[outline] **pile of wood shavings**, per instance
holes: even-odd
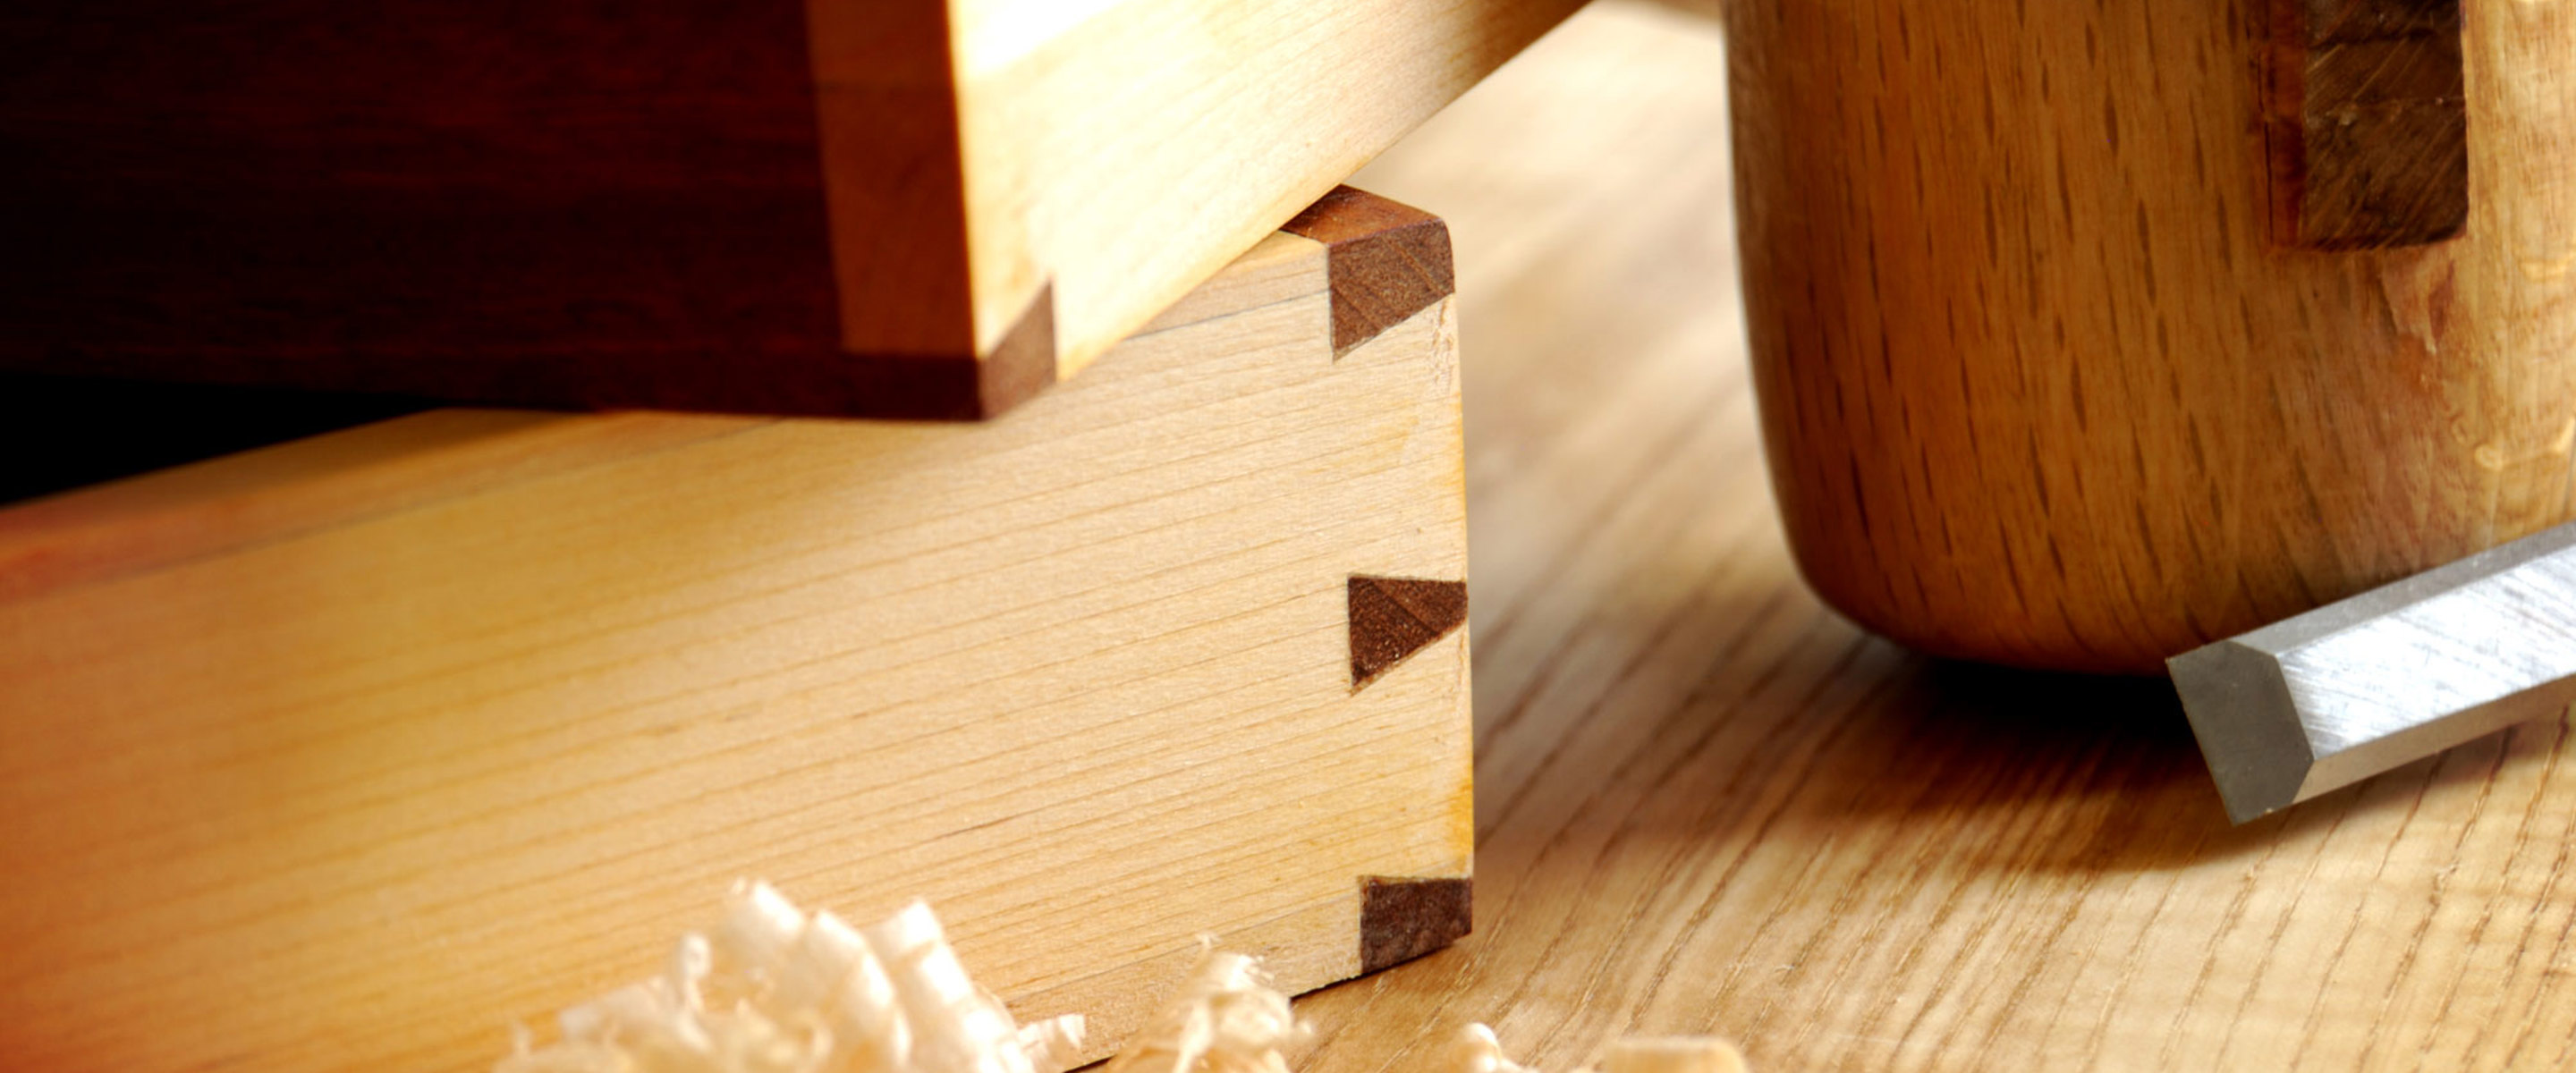
[[[1078,1057],[1084,1019],[1076,1015],[1018,1027],[1000,1000],[972,983],[928,907],[917,901],[873,928],[854,929],[828,912],[807,916],[767,883],[738,884],[715,931],[683,935],[663,976],[615,991],[559,1014],[562,1040],[532,1051],[523,1031],[515,1054],[497,1064],[495,1073],[1063,1073]]]
[[[1304,1040],[1307,1028],[1293,1018],[1288,997],[1269,986],[1254,957],[1214,951],[1212,941],[1202,938],[1207,949],[1166,1009],[1139,1032],[1137,1038],[1109,1062],[1103,1073],[1288,1073],[1281,1049]]]
[[[514,1054],[497,1064],[494,1073],[1062,1073],[1078,1060],[1084,1024],[1076,1014],[1019,1027],[999,999],[972,983],[929,908],[918,901],[876,927],[855,930],[828,912],[806,915],[766,882],[738,883],[714,932],[683,935],[664,974],[561,1012],[561,1039],[538,1049],[521,1029]],[[1305,1040],[1308,1030],[1292,1016],[1288,997],[1269,986],[1255,957],[1214,951],[1212,943],[1164,1011],[1106,1065],[1104,1073],[1290,1073],[1283,1049]],[[1620,1040],[1597,1068],[1575,1073],[1744,1073],[1744,1062],[1733,1046],[1710,1036]],[[1433,1073],[1538,1073],[1509,1060],[1489,1027],[1470,1023],[1435,1062]]]

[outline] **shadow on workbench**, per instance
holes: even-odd
[[[1874,640],[1865,643],[1893,652],[1895,666],[1852,670],[1876,681],[1871,699],[1826,717],[1804,784],[1768,826],[1771,838],[1790,832],[1835,842],[1886,838],[1890,853],[1913,856],[1915,866],[1998,873],[2107,874],[2165,871],[2266,853],[2372,811],[2409,809],[2420,794],[2347,788],[2238,828],[2229,824],[2169,680],[2052,674],[1926,659]],[[2428,791],[2494,777],[2503,763],[2540,763],[2541,757],[2508,758],[2499,751],[2487,763],[2464,755],[2447,764],[2431,757],[2380,777],[2391,785]]]
[[[1819,819],[1849,819],[1862,814],[1893,814],[1938,824],[1951,815],[1972,823],[1976,814],[2029,818],[2045,838],[1978,840],[1990,852],[1985,864],[2019,869],[2129,871],[2182,866],[2227,842],[2228,823],[2169,682],[2159,678],[2099,677],[2024,671],[1918,658],[1891,679],[1891,695],[1855,716],[1864,724],[1841,736],[1840,748],[1869,757],[1855,768],[1878,768],[1875,776],[1854,781],[1843,801],[1819,800]]]

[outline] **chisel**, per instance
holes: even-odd
[[[2167,665],[2230,817],[2238,824],[2523,721],[2560,715],[2576,697],[2576,524],[2562,525],[2294,617],[2172,657]]]

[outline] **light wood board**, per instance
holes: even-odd
[[[767,877],[800,902],[865,922],[921,896],[946,918],[965,962],[1023,1016],[1086,1013],[1095,1055],[1118,1045],[1197,957],[1199,932],[1270,956],[1284,986],[1302,990],[1417,951],[1368,934],[1366,878],[1456,880],[1470,867],[1466,636],[1453,628],[1354,687],[1353,575],[1457,583],[1466,565],[1452,301],[1439,295],[1337,357],[1331,245],[1284,232],[1261,244],[1070,388],[978,426],[436,411],[0,510],[0,973],[0,1067],[59,1071],[483,1069],[507,1051],[508,1028],[655,971],[681,929],[706,923],[735,877]]]
[[[1458,234],[1469,420],[1480,835],[1476,932],[1447,952],[1299,1001],[1320,1032],[1304,1071],[1374,1073],[1428,1060],[1462,1021],[1490,1021],[1513,1054],[1558,1073],[1627,1032],[1718,1032],[1740,1040],[1754,1070],[2141,1070],[2563,1069],[2576,1058],[2576,763],[2565,727],[2546,723],[2399,770],[2240,830],[2229,828],[2167,686],[2162,681],[2065,678],[1942,666],[1865,635],[1819,605],[1794,574],[1766,490],[1734,295],[1720,33],[1712,23],[1662,9],[1604,0],[1362,174],[1369,188],[1440,207]]]
[[[817,0],[811,3],[837,256],[842,258],[846,342],[855,350],[921,347],[912,319],[921,309],[963,308],[969,337],[978,354],[1003,346],[1034,304],[1047,304],[1059,374],[1070,375],[1270,229],[1278,226],[1575,9],[1580,0],[1337,0],[1321,4],[1282,0],[903,0],[924,14],[894,21],[872,4]],[[880,178],[914,155],[963,154],[953,184],[890,189]],[[908,269],[899,255],[917,249],[939,268],[963,261],[962,293],[924,297],[923,288],[951,281]],[[917,102],[952,98],[953,129],[921,129]],[[893,62],[937,46],[947,48],[946,62]],[[963,224],[963,257],[951,253],[951,224]],[[884,30],[896,23],[921,27],[909,37]]]

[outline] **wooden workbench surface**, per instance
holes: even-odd
[[[2051,678],[1931,663],[1864,634],[1819,606],[1794,574],[1772,511],[1745,370],[1734,280],[1721,34],[1705,15],[1603,0],[1562,28],[1356,180],[1449,217],[1459,246],[1468,421],[1480,844],[1475,934],[1450,951],[1300,1001],[1319,1036],[1302,1068],[1323,1073],[1407,1068],[1469,1020],[1492,1022],[1509,1052],[1552,1073],[1569,1069],[1626,1032],[1717,1032],[1739,1040],[1756,1070],[2563,1068],[2576,1057],[2576,873],[2576,776],[2560,773],[2566,726],[2538,724],[2397,771],[2244,828],[2230,828],[2165,681]]]

